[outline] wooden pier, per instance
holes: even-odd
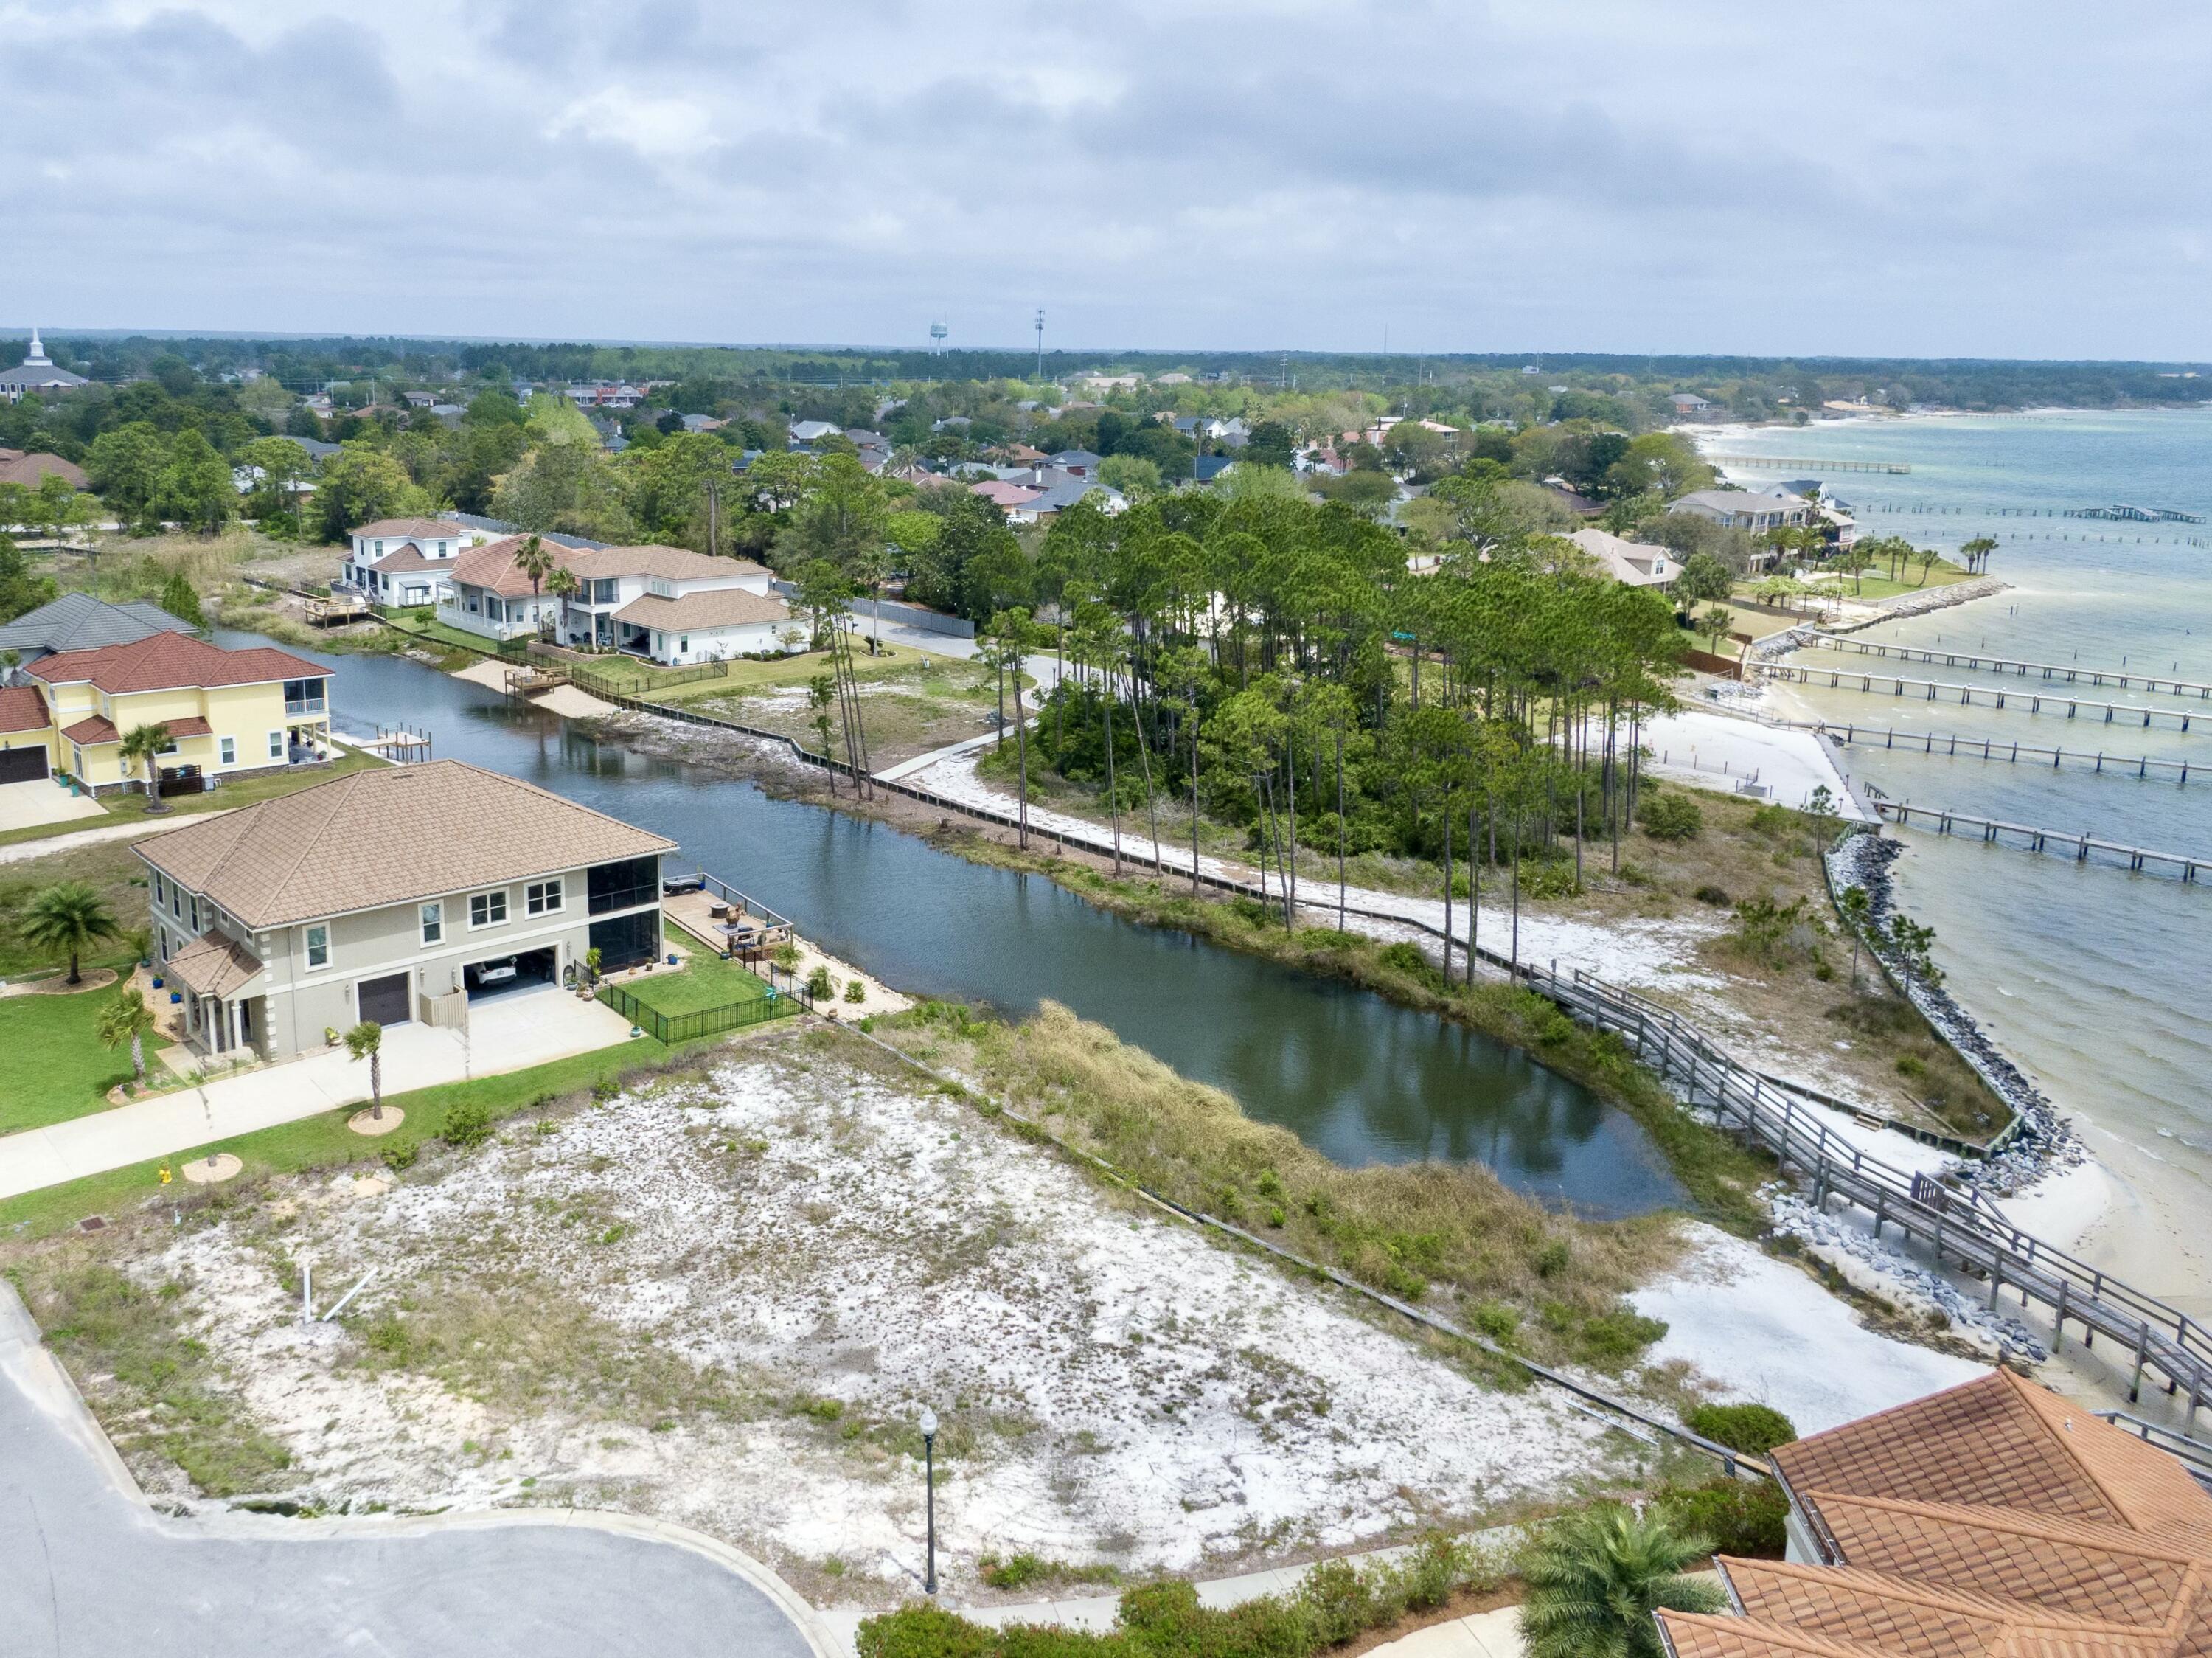
[[[2212,1397],[2212,1332],[2193,1317],[2012,1226],[1996,1206],[1978,1192],[1893,1167],[1825,1127],[1820,1107],[1797,1106],[1787,1093],[1740,1064],[1671,1009],[1577,970],[1569,977],[1522,967],[1520,977],[1526,983],[1586,1022],[1620,1033],[1643,1063],[1674,1080],[1690,1105],[1711,1112],[1720,1127],[1763,1149],[1810,1186],[1816,1206],[1842,1200],[1872,1216],[1878,1239],[1889,1227],[1931,1251],[1938,1264],[1986,1282],[1992,1309],[2007,1292],[2050,1310],[2057,1347],[2075,1325],[2086,1348],[2104,1338],[2131,1375],[2129,1399],[2137,1401],[2145,1378],[2164,1377],[2167,1393],[2187,1399],[2188,1420]]]
[[[1716,453],[1703,457],[1711,463],[1780,471],[1831,472],[1906,474],[1914,470],[1909,463],[1867,460],[1821,460],[1748,455]]]
[[[1816,635],[1802,641],[1807,648],[1829,649],[2005,674],[2070,684],[2086,681],[2089,685],[2212,700],[2212,685],[2106,667],[2050,664],[1923,648],[1911,647]]]
[[[346,740],[355,747],[398,765],[424,763],[433,757],[433,740],[428,730],[405,725],[389,727],[380,724],[374,735],[368,738],[349,737]]]
[[[2044,692],[2028,692],[1814,667],[1795,664],[1767,664],[1761,670],[1765,674],[1791,682],[1897,697],[1910,695],[1927,702],[1954,701],[1960,705],[2021,709],[2033,715],[2063,710],[2064,718],[2074,719],[2086,713],[2101,717],[2100,722],[2152,728],[2163,720],[2183,733],[2191,731],[2193,720],[2200,728],[2210,716],[2178,710],[2105,703]]]
[[[505,677],[506,693],[511,698],[525,699],[572,682],[572,671],[567,667],[534,658],[524,665],[507,667]]]
[[[369,619],[374,614],[370,602],[365,595],[356,594],[323,595],[301,588],[293,588],[293,592],[304,599],[304,619],[308,625],[319,628],[339,626]]]
[[[2172,869],[2185,884],[2193,884],[2212,870],[2212,858],[2157,851],[2100,840],[2088,834],[2057,832],[1929,807],[1917,807],[1901,802],[1877,801],[1876,810],[1886,820],[1912,826],[1926,826],[1944,836],[1971,831],[1984,843],[2017,845],[2032,851],[2059,850],[2068,853],[2076,863],[2089,863],[2093,854],[2103,856],[2135,872]]]
[[[2180,786],[2188,783],[2192,769],[2191,762],[2044,747],[1990,738],[1834,723],[1818,720],[1776,722],[1787,728],[1810,730],[1843,744],[1879,747],[1882,748],[2015,764],[2048,765],[2056,771],[2069,760],[2077,765],[2089,765],[2096,774],[2141,778],[2171,777]],[[2193,768],[2201,779],[2206,771],[2201,764]]]

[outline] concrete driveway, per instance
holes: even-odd
[[[0,784],[0,832],[83,819],[105,819],[108,814],[90,795],[75,794],[49,778]]]
[[[340,1048],[0,1138],[0,1198],[173,1154],[369,1099],[368,1068]],[[386,1029],[381,1062],[386,1097],[427,1087],[522,1069],[629,1040],[629,1022],[604,1005],[550,988],[493,997],[471,1007],[469,1034],[412,1021]]]
[[[196,1658],[261,1658],[261,1655],[469,1655],[471,1658],[599,1658],[744,1653],[749,1658],[832,1658],[833,1645],[810,1608],[768,1570],[728,1546],[679,1528],[567,1510],[398,1520],[293,1521],[240,1515],[179,1521],[155,1516],[52,1356],[13,1289],[0,1283],[0,1632],[9,1658],[100,1658],[131,1652],[190,1654]]]

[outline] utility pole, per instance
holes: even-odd
[[[1035,319],[1035,326],[1036,341],[1036,378],[1040,384],[1042,381],[1042,352],[1045,316],[1044,309],[1041,307],[1036,309]]]

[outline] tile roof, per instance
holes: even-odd
[[[281,925],[521,880],[574,868],[673,850],[676,844],[514,778],[452,759],[359,772],[150,837],[133,847],[143,860],[190,892],[204,895],[250,927]]]
[[[399,518],[377,521],[357,527],[348,533],[353,537],[385,538],[399,537],[411,539],[424,536],[438,539],[451,539],[465,536],[465,527],[456,521],[430,518]]]
[[[43,729],[49,724],[49,716],[42,693],[35,686],[0,686],[0,733],[13,733]]]
[[[88,682],[112,695],[173,688],[237,686],[292,679],[328,676],[329,668],[266,646],[228,651],[189,634],[164,632],[131,643],[59,653],[27,666],[24,672],[52,685]]]
[[[1747,1658],[1760,1653],[1880,1653],[1916,1658],[2172,1658],[2212,1654],[2212,1501],[2180,1462],[2050,1391],[2003,1370],[1777,1449],[1771,1461],[1821,1557],[1820,1563],[1720,1562],[1739,1618],[1660,1615],[1673,1658]]]
[[[81,592],[71,592],[0,625],[0,647],[23,651],[63,652],[135,642],[157,632],[191,632],[191,625],[145,600],[112,604]]]
[[[708,630],[715,628],[789,622],[792,612],[781,600],[738,588],[723,588],[695,592],[672,598],[647,594],[615,613],[615,619],[663,631]]]
[[[662,546],[608,546],[577,554],[571,566],[580,576],[599,579],[641,575],[674,580],[723,578],[734,574],[769,574],[766,567],[750,560],[718,558],[683,548]]]
[[[92,715],[64,728],[61,735],[66,739],[81,746],[95,746],[118,742],[120,739],[115,726],[104,717]]]
[[[988,479],[969,485],[969,491],[983,497],[1003,509],[1021,506],[1036,499],[1043,491],[1000,479]]]
[[[441,574],[449,573],[458,562],[457,558],[435,558],[425,556],[414,542],[409,541],[373,562],[371,568],[388,575],[400,575],[427,570]]]
[[[516,564],[516,557],[530,537],[515,534],[468,549],[441,566],[456,583],[478,588],[506,598],[528,597],[533,593],[530,577]],[[576,570],[578,561],[586,554],[546,538],[540,538],[543,548],[552,555],[554,564],[549,568]]]
[[[247,985],[263,972],[263,963],[240,942],[210,930],[167,961],[165,972],[189,989],[203,996],[229,997]]]

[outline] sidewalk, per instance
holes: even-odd
[[[368,1100],[369,1070],[341,1048],[0,1138],[0,1198],[5,1198],[187,1150]],[[629,1023],[602,1003],[584,1003],[556,989],[499,997],[473,1007],[469,1034],[411,1021],[386,1030],[381,1064],[386,1098],[435,1085],[524,1069],[629,1039]]]

